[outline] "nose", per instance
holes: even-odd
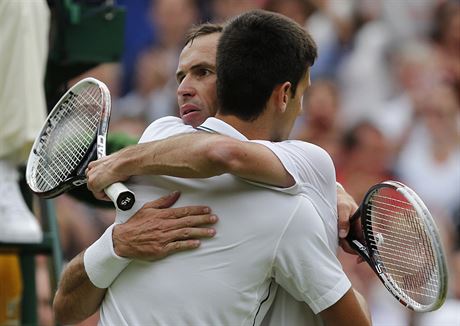
[[[192,97],[196,94],[196,90],[192,83],[191,78],[188,76],[186,76],[181,82],[178,87],[177,91],[177,95],[179,96],[186,97]]]

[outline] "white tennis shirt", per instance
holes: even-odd
[[[219,221],[216,225],[217,235],[212,239],[204,240],[199,250],[178,253],[156,262],[133,261],[123,270],[109,288],[101,307],[101,325],[259,325],[273,301],[279,285],[297,300],[305,302],[315,314],[335,303],[351,286],[330,245],[328,226],[324,221],[335,212],[335,203],[328,201],[336,197],[335,174],[331,158],[322,150],[315,146],[315,156],[307,165],[317,166],[317,170],[307,172],[313,179],[310,185],[299,184],[285,191],[292,192],[299,186],[310,190],[309,194],[293,196],[276,190],[262,188],[228,174],[207,179],[185,179],[161,176],[143,176],[128,186],[136,193],[136,205],[128,212],[117,212],[117,222],[123,222],[135,213],[144,203],[174,190],[180,190],[182,194],[176,206],[208,204],[219,217]],[[141,142],[160,139],[177,133],[190,131],[187,126],[170,130],[170,126],[178,124],[176,118],[167,117],[152,123],[141,138]],[[246,139],[240,133],[220,120],[212,118],[206,121],[204,126],[226,135],[240,139]],[[323,186],[315,188],[313,182],[321,182]],[[283,150],[277,149],[276,155],[282,155]],[[295,148],[286,143],[287,150]],[[294,158],[292,164],[297,165]]]

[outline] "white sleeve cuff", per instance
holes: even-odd
[[[113,224],[107,228],[103,235],[86,250],[84,254],[84,266],[87,274],[91,282],[98,288],[108,288],[116,278],[132,260],[130,259],[121,257],[116,254],[113,247],[112,234],[113,228],[115,224]]]

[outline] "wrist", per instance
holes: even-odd
[[[123,258],[116,254],[113,247],[112,234],[114,225],[111,225],[98,240],[91,245],[84,253],[84,267],[90,281],[98,288],[108,288],[117,277],[128,265],[131,261],[131,259]]]
[[[122,234],[120,228],[123,225],[119,224],[117,224],[113,226],[112,236],[113,250],[116,255],[120,257],[127,258],[128,258],[128,256],[126,252],[126,247],[125,243],[127,243],[122,239],[121,234]]]

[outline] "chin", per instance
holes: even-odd
[[[195,119],[186,117],[183,117],[182,119],[184,123],[184,124],[189,125],[195,128],[197,127],[201,124],[200,120]]]

